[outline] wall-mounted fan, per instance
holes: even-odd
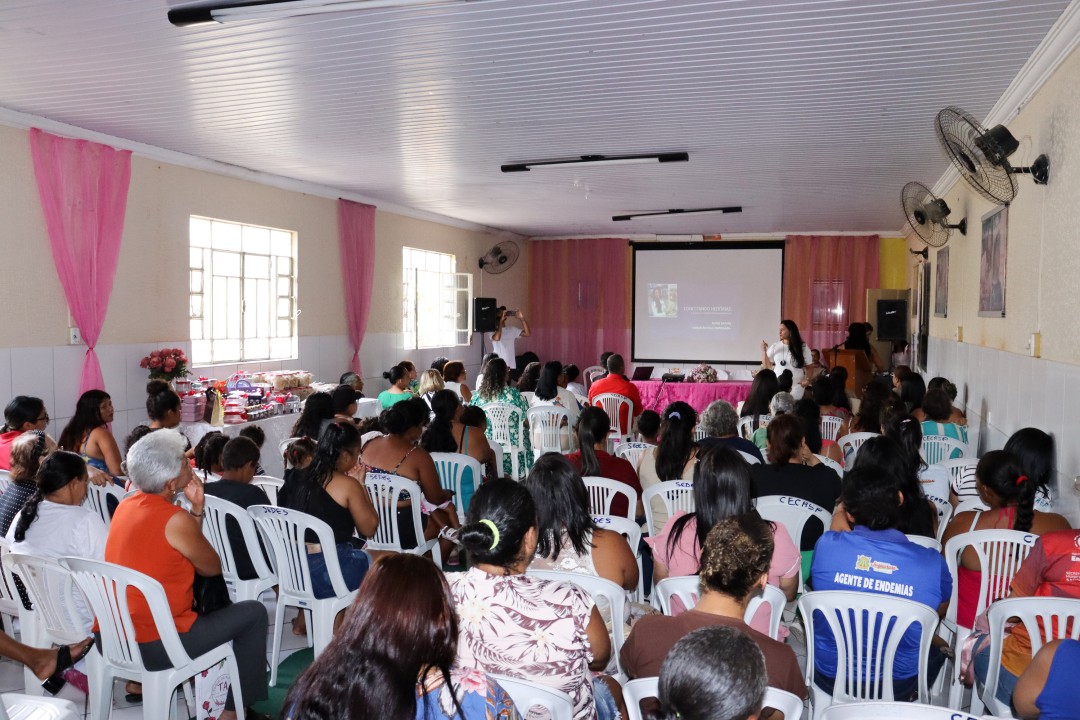
[[[1045,154],[1039,155],[1030,167],[1012,167],[1006,159],[1018,149],[1019,143],[1004,126],[999,125],[987,130],[972,116],[959,108],[951,106],[945,108],[938,113],[935,124],[938,137],[944,150],[960,173],[981,195],[995,204],[1007,205],[1016,197],[1017,188],[1013,174],[1031,174],[1037,184],[1047,184],[1049,175],[1049,160]]]
[[[908,222],[921,241],[930,246],[943,247],[948,240],[952,229],[957,229],[966,236],[967,224],[966,218],[961,219],[957,224],[947,224],[947,218],[951,211],[945,200],[935,197],[929,189],[917,182],[908,182],[902,190],[902,205]]]
[[[509,240],[505,240],[492,247],[486,255],[479,259],[479,268],[493,274],[499,274],[511,268],[520,256],[520,249],[517,244]]]

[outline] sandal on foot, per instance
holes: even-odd
[[[76,657],[72,657],[69,646],[64,645],[57,648],[57,657],[56,668],[51,676],[41,683],[41,687],[48,693],[54,696],[62,689],[66,682],[63,676],[64,671],[71,667],[85,656],[91,645],[87,645],[82,652]]]

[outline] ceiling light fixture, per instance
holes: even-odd
[[[254,20],[274,20],[307,15],[386,8],[410,7],[476,1],[472,0],[259,0],[237,5],[205,5],[174,8],[168,11],[168,19],[174,26],[183,27],[213,23]]]
[[[612,217],[612,221],[628,221],[636,218],[692,214],[714,214],[741,213],[743,208],[740,206],[723,207],[694,209],[671,209],[664,211],[638,213],[634,214],[618,215]]]
[[[505,164],[501,166],[501,172],[527,172],[533,170],[570,167],[574,168],[605,165],[646,164],[654,163],[687,162],[689,158],[688,152],[676,152],[674,153],[658,153],[638,155],[607,156],[601,155],[583,155],[576,158]]]

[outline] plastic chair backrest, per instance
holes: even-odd
[[[625,496],[627,503],[627,511],[626,518],[633,520],[638,498],[634,489],[624,483],[608,478],[593,476],[587,476],[582,478],[590,497],[590,512],[596,515],[611,515],[611,508],[613,501],[617,495]]]
[[[837,441],[838,434],[843,422],[843,418],[827,415],[820,417],[820,431],[823,440],[828,440]]]
[[[958,570],[960,554],[969,546],[977,554],[980,565],[980,585],[974,617],[978,617],[995,601],[1008,596],[1012,579],[1038,538],[1035,534],[1009,530],[976,530],[954,536],[945,544],[944,555],[950,574],[954,580],[950,603],[946,618],[955,624],[958,601]]]
[[[774,640],[778,639],[779,629],[787,602],[784,592],[774,585],[766,585],[760,594],[755,594],[748,603],[744,616],[744,622],[749,624],[761,605],[767,605],[769,609],[769,625],[767,635]]]
[[[817,720],[980,720],[980,718],[958,710],[921,703],[901,702],[857,702],[831,706],[823,711]]]
[[[935,550],[935,551],[940,553],[942,548],[940,543],[937,539],[919,535],[907,534],[906,536],[909,541],[920,546]]]
[[[823,455],[815,454],[820,463],[833,470],[836,474],[842,478],[844,473],[844,469],[842,465],[834,460]]]
[[[946,527],[955,513],[955,511],[951,504],[947,503],[939,503],[933,500],[937,514],[938,520],[937,538],[940,546],[940,541],[944,534]]]
[[[487,418],[493,441],[503,446],[503,449],[509,451],[513,446],[511,442],[511,427],[517,425],[519,439],[523,437],[523,423],[524,419],[522,411],[514,404],[497,402],[484,405],[483,409]]]
[[[467,510],[475,490],[479,488],[483,480],[483,472],[480,462],[474,458],[460,453],[441,453],[431,452],[431,457],[435,464],[440,481],[441,486],[454,494],[453,502],[456,507],[460,516]],[[468,490],[465,489],[468,482]]]
[[[612,642],[612,656],[616,662],[616,667],[621,671],[621,662],[619,655],[624,642],[625,629],[623,619],[625,615],[626,591],[614,582],[603,578],[579,573],[529,569],[526,574],[549,580],[572,583],[588,593],[598,605],[602,598],[610,609],[610,615],[612,619],[610,631]]]
[[[944,468],[948,471],[950,479],[950,486],[955,487],[960,481],[962,477],[966,475],[973,478],[978,462],[978,458],[965,457],[955,459],[938,461],[937,465]]]
[[[641,457],[647,449],[657,447],[648,443],[636,441],[626,441],[618,445],[615,450],[615,455],[626,460],[636,468]]]
[[[636,557],[638,554],[638,549],[642,533],[641,528],[637,523],[632,520],[626,518],[604,514],[593,514],[594,523],[601,529],[610,530],[619,534],[626,538],[631,550]]]
[[[529,710],[535,706],[546,708],[551,720],[573,720],[574,712],[573,701],[569,695],[559,690],[532,682],[503,675],[491,675],[511,698],[523,718],[529,714]]]
[[[811,684],[814,672],[814,650],[816,630],[822,622],[830,628],[837,647],[837,672],[832,698],[833,702],[847,702],[857,700],[893,700],[893,670],[897,651],[907,628],[917,625],[920,629],[918,697],[920,702],[928,702],[927,667],[930,644],[939,619],[936,610],[910,600],[869,592],[841,591],[817,591],[803,594],[798,603],[805,627],[807,643],[807,685]]]
[[[970,452],[966,444],[953,438],[939,435],[925,435],[922,439],[920,449],[922,455],[927,464],[938,464],[945,460],[965,459],[969,456]]]
[[[0,720],[78,720],[84,716],[70,700],[52,697],[41,697],[12,693],[4,693],[0,702]]]
[[[657,595],[658,604],[662,614],[671,615],[671,598],[678,598],[685,609],[689,610],[696,606],[699,598],[700,576],[675,576],[666,578],[655,584],[654,591]]]
[[[640,704],[643,700],[658,697],[658,677],[648,677],[629,681],[623,687],[623,693],[628,715],[628,720],[642,720]],[[803,700],[791,693],[767,686],[762,706],[772,708],[783,712],[785,720],[801,720],[803,709]]]
[[[9,564],[13,573],[19,576],[33,605],[39,631],[45,633],[45,640],[59,645],[76,644],[88,636],[88,630],[79,614],[76,604],[76,595],[79,591],[69,570],[54,559],[16,552],[12,552],[5,557],[4,562]]]
[[[7,558],[10,553],[10,543],[4,538],[0,537],[0,615],[12,618],[18,618],[19,610],[22,606],[22,602],[11,574],[11,569],[7,562]],[[13,634],[13,629],[9,627],[10,623],[5,623],[8,634]]]
[[[284,480],[282,479],[266,475],[258,475],[252,480],[251,484],[263,490],[266,494],[271,504],[277,505],[277,496],[280,489],[284,485]]]
[[[801,720],[804,706],[801,698],[789,692],[771,687],[767,687],[763,702],[763,707],[773,708],[782,712],[784,716],[784,720]]]
[[[828,510],[806,500],[790,495],[773,495],[756,498],[756,509],[763,519],[779,523],[785,527],[794,543],[799,547],[805,525],[813,516],[820,520],[825,531],[831,527],[832,515]]]
[[[625,396],[615,393],[603,393],[594,397],[590,402],[593,406],[602,408],[609,417],[611,427],[609,436],[628,439],[632,429],[633,402]]]
[[[880,433],[866,432],[852,432],[840,438],[836,441],[840,448],[845,461],[845,467],[851,467],[859,447],[867,440],[878,435]]]
[[[302,438],[298,437],[291,437],[283,440],[279,443],[278,448],[278,452],[279,456],[284,456],[286,450],[291,443]]]
[[[588,389],[597,377],[604,375],[606,373],[606,369],[601,366],[597,365],[595,366],[590,366],[584,369],[583,373],[585,387]]]
[[[739,435],[745,439],[751,440],[755,431],[762,427],[767,427],[772,415],[764,414],[755,416],[753,415],[741,417],[738,423]]]
[[[10,476],[10,471],[6,470],[0,469],[0,494],[6,490],[10,486],[12,482]]]
[[[569,435],[572,431],[569,425],[569,412],[564,408],[552,405],[539,405],[530,408],[527,415],[535,455],[550,452],[560,453],[569,451]],[[566,440],[564,449],[564,431]]]
[[[205,494],[203,533],[217,552],[221,563],[222,574],[233,596],[233,601],[237,599],[237,587],[242,581],[238,575],[235,551],[228,535],[228,521],[230,517],[239,527],[245,548],[258,580],[275,576],[273,571],[267,564],[258,537],[258,533],[253,518],[244,508],[221,498]]]
[[[357,409],[354,414],[354,418],[373,418],[378,417],[382,409],[380,401],[375,398],[362,398],[357,400]]]
[[[994,715],[1009,717],[1010,707],[995,699],[999,681],[1005,625],[1013,617],[1019,618],[1029,635],[1032,658],[1046,642],[1058,639],[1080,639],[1080,599],[1052,597],[1017,597],[998,600],[989,607],[987,620],[990,630],[990,662],[983,694],[983,701]]]
[[[762,464],[761,463],[757,456],[741,450],[737,450],[740,456],[748,463],[752,465],[758,464]]]
[[[693,440],[697,442],[704,439],[704,438],[708,437],[708,432],[699,424],[694,427],[693,432]]]
[[[308,531],[314,532],[320,546],[328,550],[336,547],[333,533],[329,525],[320,519],[300,511],[264,505],[254,505],[247,509],[248,514],[252,517],[265,545],[270,548],[281,592],[314,600],[314,595],[305,536]],[[350,592],[346,586],[335,551],[323,551],[323,557],[335,597],[342,597]]]
[[[108,497],[114,497],[117,504],[125,498],[124,490],[110,481],[104,485],[96,485],[92,483],[87,483],[87,492],[84,504],[102,519],[106,527],[111,526],[111,516],[108,506]]]
[[[409,500],[411,512],[406,522],[412,521],[415,540],[422,544],[424,539],[421,517],[421,489],[415,481],[397,475],[368,471],[365,483],[379,519],[378,527],[375,534],[368,542],[368,547],[377,550],[392,550],[400,552],[411,550],[402,546],[399,524],[398,505],[399,501]]]
[[[690,513],[695,511],[695,504],[692,481],[673,480],[661,482],[645,489],[642,496],[642,500],[646,517],[646,526],[650,536],[654,537],[660,534],[662,527],[656,527],[654,520],[654,511],[652,507],[652,500],[658,498],[665,507],[668,518],[678,511]]]

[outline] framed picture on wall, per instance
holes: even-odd
[[[936,254],[935,283],[935,296],[934,315],[937,317],[947,317],[948,295],[949,255],[949,247],[939,249]]]
[[[988,213],[982,217],[982,232],[979,295],[979,317],[1005,317],[1007,237],[1008,206],[1003,206]]]

